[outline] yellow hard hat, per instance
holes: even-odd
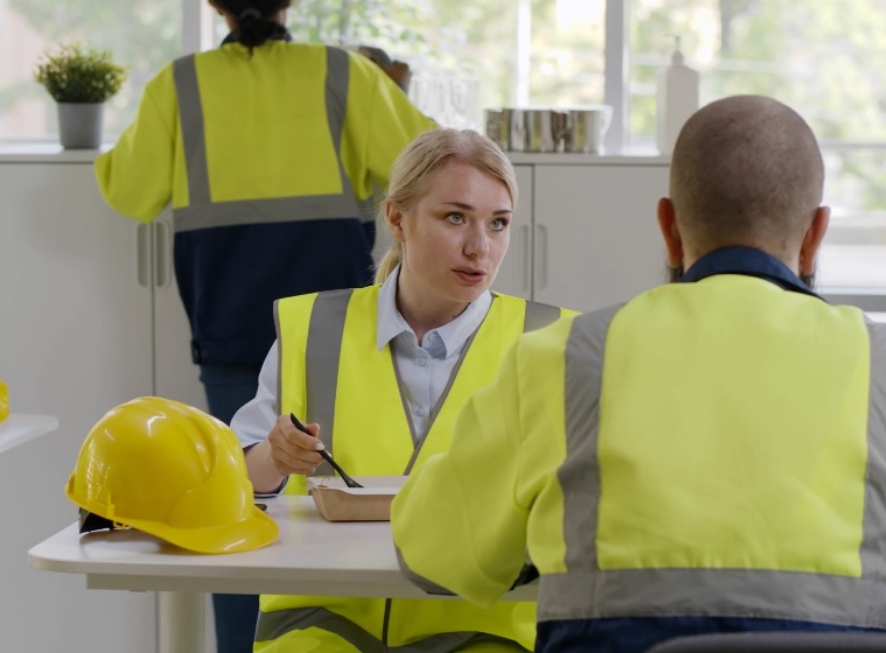
[[[229,553],[256,549],[272,543],[279,535],[277,524],[253,504],[253,488],[247,473],[244,454],[235,435],[224,423],[195,408],[179,402],[157,397],[140,397],[112,409],[92,428],[81,447],[76,466],[64,492],[82,510],[107,520],[107,525],[120,524],[146,532],[183,548],[202,553]]]
[[[9,416],[9,407],[8,388],[1,378],[0,381],[0,422],[4,421]]]

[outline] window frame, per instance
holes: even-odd
[[[604,102],[613,108],[611,121],[605,137],[605,151],[618,155],[627,153],[630,146],[630,135],[628,131],[631,107],[630,86],[630,66],[631,60],[630,27],[633,5],[632,0],[605,0],[604,55]],[[188,54],[212,48],[216,46],[213,28],[214,13],[207,1],[182,0],[182,54]],[[861,290],[823,287],[819,290],[829,301],[854,305],[867,311],[886,312],[886,290],[868,289]],[[822,147],[830,149],[836,148],[856,151],[885,148],[886,143],[862,142],[827,141],[822,143]],[[529,58],[531,42],[527,35],[517,41],[517,61],[528,65]],[[528,95],[528,89],[524,89],[525,66],[517,65],[515,69],[517,95]],[[519,0],[520,8],[524,13],[529,10],[531,0]],[[529,21],[524,19],[525,27],[529,26]]]

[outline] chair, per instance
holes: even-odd
[[[783,631],[781,632],[752,632],[715,634],[678,637],[658,644],[649,649],[646,653],[869,653],[873,652],[886,653],[886,633],[852,632],[805,632]]]

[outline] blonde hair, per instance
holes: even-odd
[[[446,128],[439,128],[422,133],[402,152],[394,163],[386,195],[378,214],[378,220],[385,224],[385,206],[393,204],[405,210],[412,209],[427,190],[429,177],[450,162],[464,163],[503,182],[508,189],[513,205],[516,206],[518,192],[515,172],[513,166],[498,146],[490,139],[473,130],[461,130]],[[375,283],[381,285],[402,260],[402,245],[394,241],[376,268]]]

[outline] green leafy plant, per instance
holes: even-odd
[[[34,74],[35,80],[44,86],[52,97],[59,103],[101,103],[116,94],[127,77],[128,69],[114,62],[110,50],[100,50],[77,43],[66,43],[59,46],[53,51],[47,49]]]

